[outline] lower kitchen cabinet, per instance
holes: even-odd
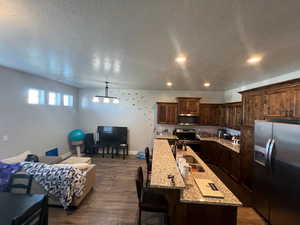
[[[240,168],[240,157],[239,153],[233,152],[232,151],[231,158],[232,161],[231,166],[231,175],[235,181],[236,180],[238,183],[240,180],[240,173],[241,175]]]
[[[225,173],[232,177],[235,181],[239,182],[240,180],[240,173],[241,168],[240,161],[240,154],[216,142],[212,141],[201,141],[201,144],[194,148],[193,149],[205,163],[211,164],[216,166],[223,170]]]

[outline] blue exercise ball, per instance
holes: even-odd
[[[72,143],[73,142],[83,141],[85,137],[85,133],[81,130],[80,129],[76,129],[74,130],[69,133],[69,137]]]

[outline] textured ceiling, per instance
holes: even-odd
[[[237,87],[300,69],[300,1],[294,0],[149,0],[13,0],[0,0],[0,65],[46,77],[79,87],[94,87],[103,86],[103,81],[113,81],[113,87],[149,89],[165,89],[166,80],[173,82],[173,89],[187,89],[196,90],[203,89],[203,82],[210,81],[212,90],[223,90]],[[251,54],[262,54],[265,58],[259,66],[249,66],[244,62]],[[186,54],[188,58],[187,65],[183,68],[174,63],[174,56],[181,53]]]

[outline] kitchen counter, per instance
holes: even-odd
[[[152,171],[151,176],[150,187],[154,188],[177,189],[184,189],[185,185],[182,177],[177,166],[176,160],[175,159],[172,153],[171,148],[167,140],[155,139],[154,140],[153,152],[152,161]],[[171,181],[168,177],[168,175],[173,175],[174,177],[175,185],[172,184]]]
[[[242,206],[241,202],[237,198],[223,183],[211,170],[195,152],[189,147],[187,147],[187,151],[183,151],[177,150],[177,156],[184,155],[189,155],[195,158],[200,165],[204,168],[204,172],[193,173],[191,177],[186,182],[187,186],[186,186],[178,168],[177,163],[172,153],[171,148],[167,140],[154,139],[154,143],[152,163],[152,171],[151,178],[150,187],[154,188],[177,189],[181,189],[180,198],[180,202],[184,203],[199,204],[203,204],[235,206]],[[224,195],[224,199],[217,198],[203,197],[194,180],[192,176],[195,176],[199,178],[208,179],[214,182],[218,188]],[[173,185],[168,177],[169,173],[170,174],[174,175],[175,185]]]
[[[228,140],[216,137],[200,137],[200,140],[203,141],[213,141],[218,143],[228,148],[237,153],[240,153],[240,145],[238,144],[232,144],[234,143],[230,140]]]
[[[214,173],[203,161],[190,147],[187,147],[187,151],[177,151],[177,155],[188,155],[194,157],[197,161],[203,168],[205,172],[200,172],[194,173],[186,180],[187,186],[181,193],[180,201],[185,203],[204,204],[220,205],[237,206],[242,206],[242,203],[238,199],[225,185]],[[215,183],[219,190],[224,194],[224,198],[219,198],[203,197],[200,191],[193,178],[196,177],[202,179],[208,179]]]
[[[174,140],[178,140],[178,137],[176,135],[166,134],[162,134],[160,135],[155,135],[155,139],[161,139]]]

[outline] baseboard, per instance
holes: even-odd
[[[129,151],[129,153],[127,154],[131,155],[135,155],[140,151]]]

